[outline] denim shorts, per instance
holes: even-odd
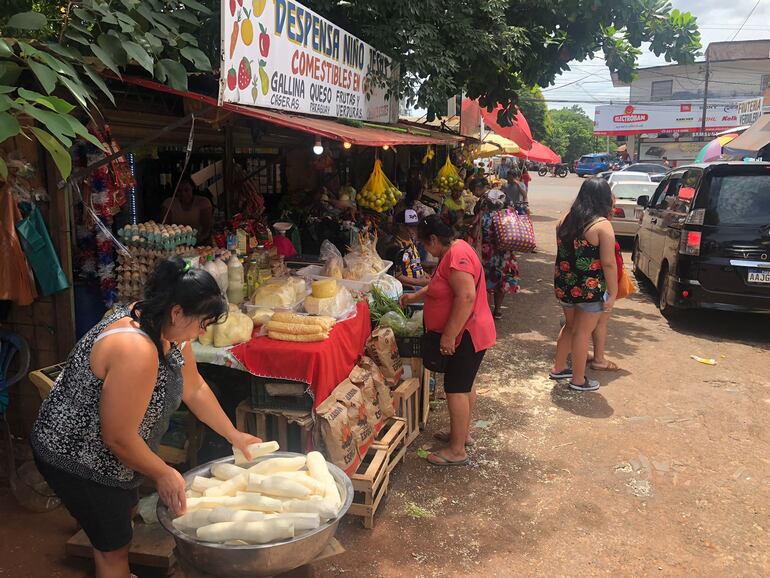
[[[572,303],[560,302],[563,308],[568,309],[578,309],[587,313],[601,313],[605,310],[603,308],[604,302],[608,299],[608,295],[606,292],[603,296],[601,301],[591,302]]]

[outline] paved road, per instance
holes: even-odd
[[[477,446],[469,468],[437,469],[417,457],[414,448],[433,446],[430,434],[447,422],[443,406],[431,416],[428,430],[417,441],[404,465],[393,474],[391,495],[373,532],[348,523],[340,533],[349,552],[319,569],[320,575],[373,576],[758,576],[770,574],[770,436],[767,425],[770,402],[769,356],[770,326],[765,318],[705,313],[673,327],[660,316],[648,292],[641,293],[619,303],[610,326],[609,351],[624,370],[617,375],[597,374],[604,386],[598,393],[576,394],[546,380],[561,312],[552,295],[553,228],[559,215],[568,208],[582,181],[571,175],[565,179],[535,178],[530,195],[541,252],[521,259],[522,291],[508,301],[497,347],[489,353],[478,381]],[[691,354],[718,359],[718,366],[706,366],[690,359]],[[415,506],[425,509],[424,516],[415,518]]]

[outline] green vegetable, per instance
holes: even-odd
[[[377,287],[373,286],[371,291],[370,310],[372,320],[378,323],[382,317],[384,315],[389,312],[394,312],[400,315],[406,322],[407,318],[398,301],[391,298],[386,295]]]

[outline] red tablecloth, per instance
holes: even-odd
[[[334,388],[347,378],[364,350],[365,343],[371,332],[371,322],[368,304],[364,301],[357,305],[357,315],[353,318],[336,324],[326,341],[311,343],[298,343],[273,340],[266,337],[256,337],[229,350],[251,374],[261,377],[299,381],[308,384],[314,399],[314,408],[326,399]]]

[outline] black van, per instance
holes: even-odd
[[[645,276],[655,284],[659,293],[658,306],[664,316],[670,316],[680,309],[702,308],[763,313],[770,313],[770,163],[737,163],[721,162],[679,167],[668,173],[651,198],[645,196],[638,199],[641,225],[636,237],[632,256],[635,274]]]

